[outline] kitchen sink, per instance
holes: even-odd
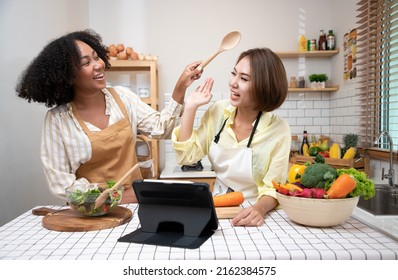
[[[374,215],[398,215],[398,186],[392,187],[388,185],[375,185],[375,196],[368,200],[363,199],[362,197],[360,198],[357,206],[362,209],[371,213]]]

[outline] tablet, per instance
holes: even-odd
[[[207,183],[183,181],[153,180],[135,180],[132,185],[138,201],[138,216],[140,221],[141,227],[131,233],[119,238],[119,242],[128,242],[146,244],[194,249],[200,247],[214,232],[218,227],[218,221],[213,202],[212,194]]]

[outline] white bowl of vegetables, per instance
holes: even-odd
[[[65,192],[68,203],[71,208],[79,212],[85,216],[101,216],[106,214],[110,212],[120,203],[122,196],[122,191],[120,189],[109,194],[109,196],[106,200],[100,207],[96,208],[95,205],[95,201],[104,190],[113,186],[115,182],[113,181],[109,181],[105,183],[77,183],[67,188]]]
[[[289,176],[291,181],[284,184],[273,182],[277,192],[276,196],[280,206],[291,220],[302,225],[317,227],[326,227],[335,226],[344,222],[350,217],[359,200],[360,195],[367,200],[373,197],[375,193],[374,183],[367,178],[366,174],[353,168],[345,169],[337,169],[325,163],[321,158],[317,158],[318,162],[309,165],[296,176]]]

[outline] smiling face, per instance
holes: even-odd
[[[248,56],[241,59],[236,65],[231,73],[229,84],[230,92],[230,102],[232,106],[244,108],[253,109],[257,106],[256,105],[251,95],[251,90],[252,78],[251,73],[250,60]]]
[[[78,70],[76,78],[74,82],[74,86],[75,92],[79,92],[83,91],[85,92],[89,91],[94,92],[101,90],[106,87],[105,74],[105,63],[89,45],[81,41],[76,40],[76,45],[81,55],[80,60],[80,69]]]

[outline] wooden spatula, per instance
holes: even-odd
[[[122,176],[123,177],[119,179],[113,187],[107,189],[103,192],[100,195],[96,200],[95,203],[95,208],[99,208],[106,200],[110,193],[114,192],[115,191],[120,187],[127,177],[141,166],[141,165],[139,162],[136,164]]]

